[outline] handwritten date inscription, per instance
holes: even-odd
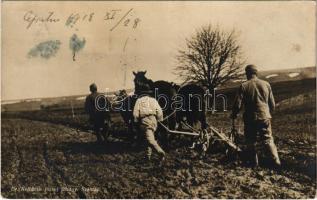
[[[117,9],[107,10],[103,13],[87,12],[75,12],[68,14],[64,15],[64,18],[57,15],[54,11],[50,11],[44,14],[40,14],[35,12],[31,10],[26,12],[23,17],[23,19],[26,24],[26,29],[29,29],[33,27],[37,24],[44,23],[48,24],[59,23],[64,23],[66,27],[71,28],[76,28],[77,30],[77,25],[84,23],[90,23],[98,20],[103,21],[106,26],[109,27],[109,31],[114,31],[118,26],[126,27],[130,27],[133,29],[137,28],[141,21],[139,17],[135,15],[135,12],[133,8],[128,9],[130,10],[125,10]]]
[[[107,12],[104,18],[105,21],[112,21],[118,19],[115,24],[110,30],[111,31],[112,31],[118,26],[121,24],[122,24],[125,26],[129,26],[129,24],[133,23],[132,27],[135,28],[136,28],[141,20],[138,17],[134,18],[129,17],[130,13],[132,13],[133,9],[132,7],[131,9],[130,9],[122,15],[120,17],[120,13],[122,13],[122,10],[112,10]]]
[[[54,12],[49,12],[45,15],[40,16],[32,11],[27,11],[24,15],[23,19],[27,24],[26,28],[28,29],[31,28],[32,25],[39,23],[56,23],[60,21],[60,19],[56,17]]]

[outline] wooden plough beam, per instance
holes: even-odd
[[[159,120],[159,124],[163,127],[164,127],[164,129],[170,133],[177,134],[188,135],[195,136],[199,136],[200,134],[201,133],[191,132],[179,131],[175,130],[171,130],[165,125],[161,122]]]

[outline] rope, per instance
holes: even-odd
[[[173,111],[173,112],[164,118],[163,119],[162,121],[164,121],[169,118],[174,114],[176,113],[176,110]]]
[[[200,134],[201,133],[192,132],[194,133],[188,132],[173,130],[171,130],[161,122],[159,120],[158,122],[167,132],[175,134],[189,135],[194,136],[199,136]]]

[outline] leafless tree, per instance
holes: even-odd
[[[197,82],[211,90],[231,79],[235,79],[241,77],[242,73],[242,66],[244,62],[242,59],[241,47],[238,43],[238,37],[235,30],[228,32],[223,31],[218,27],[213,27],[209,25],[203,27],[197,31],[190,39],[186,39],[186,46],[185,50],[180,50],[177,57],[178,65],[175,69],[175,73],[186,82]]]

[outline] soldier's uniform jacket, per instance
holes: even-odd
[[[109,112],[104,109],[106,105],[107,107],[109,106],[108,103],[107,99],[103,98],[100,98],[98,102],[98,107],[99,105],[100,110],[97,109],[96,102],[96,98],[101,94],[97,92],[91,94],[86,97],[85,106],[85,112],[89,114],[89,118],[91,123],[103,123],[104,120],[109,117]]]
[[[148,96],[144,96],[136,100],[133,112],[134,121],[138,123],[139,123],[147,128],[151,129],[155,131],[157,127],[157,121],[162,121],[163,119],[163,113],[161,108],[156,99],[153,98]]]
[[[275,103],[271,87],[269,83],[263,80],[258,79],[257,77],[254,77],[249,80],[241,84],[233,106],[233,115],[237,115],[243,104],[245,110],[244,115],[244,120],[261,120],[268,119],[272,118],[270,112],[275,109]]]
[[[86,97],[85,105],[85,109],[86,113],[89,113],[87,114],[92,115],[97,111],[96,106],[96,98],[101,94],[97,92],[93,92],[95,93],[92,93]]]

